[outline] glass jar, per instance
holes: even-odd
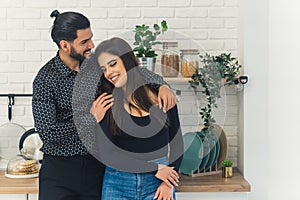
[[[178,42],[163,42],[163,50],[161,60],[161,71],[163,76],[168,77],[177,77],[179,72],[179,53],[177,48],[178,46]]]
[[[199,66],[199,62],[200,60],[199,55],[199,51],[196,49],[183,49],[185,50],[180,50],[181,52],[181,72],[182,76],[186,77],[190,77],[194,74],[195,74]]]

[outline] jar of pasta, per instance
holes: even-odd
[[[163,50],[161,60],[161,71],[163,76],[168,77],[177,77],[179,72],[179,53],[177,48],[178,46],[178,42],[163,42]]]
[[[195,74],[198,68],[200,59],[199,57],[199,53],[197,49],[184,49],[179,51],[181,51],[181,72],[182,76],[186,77],[190,77],[194,74]]]

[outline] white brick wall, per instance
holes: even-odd
[[[53,9],[57,9],[61,12],[66,11],[80,11],[91,19],[92,27],[96,44],[102,40],[113,35],[117,35],[126,32],[131,32],[135,24],[159,22],[164,18],[168,21],[170,29],[163,38],[171,36],[176,39],[185,40],[190,39],[211,53],[231,52],[236,53],[238,45],[238,0],[100,0],[51,0],[47,1],[33,0],[1,0],[0,7],[0,93],[32,93],[31,85],[34,77],[39,68],[56,53],[56,47],[50,37],[50,30],[53,20],[49,16]],[[226,116],[224,129],[230,137],[230,157],[236,159],[237,145],[237,124],[238,114],[236,106],[238,102],[235,94],[232,94],[227,103],[231,106],[227,108],[231,114]],[[14,107],[15,120],[28,128],[33,126],[31,113],[30,100],[22,108],[16,103]],[[0,124],[7,122],[7,98],[0,97]],[[192,108],[191,116],[198,116]],[[189,115],[190,109],[186,109],[184,114]],[[184,120],[190,123],[194,121],[186,118]],[[0,149],[6,147],[1,143]],[[189,129],[185,127],[184,130]]]

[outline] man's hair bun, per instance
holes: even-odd
[[[51,17],[55,17],[55,18],[60,14],[58,10],[54,10],[54,12],[53,10],[50,16]]]

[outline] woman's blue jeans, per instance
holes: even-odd
[[[106,169],[103,182],[102,195],[102,200],[153,200],[157,189],[162,182],[161,180],[157,179],[153,173],[131,173],[120,171],[111,167],[107,166]],[[162,158],[154,161],[153,162],[161,164],[167,164],[168,162],[166,157]],[[173,194],[175,200],[175,188]]]

